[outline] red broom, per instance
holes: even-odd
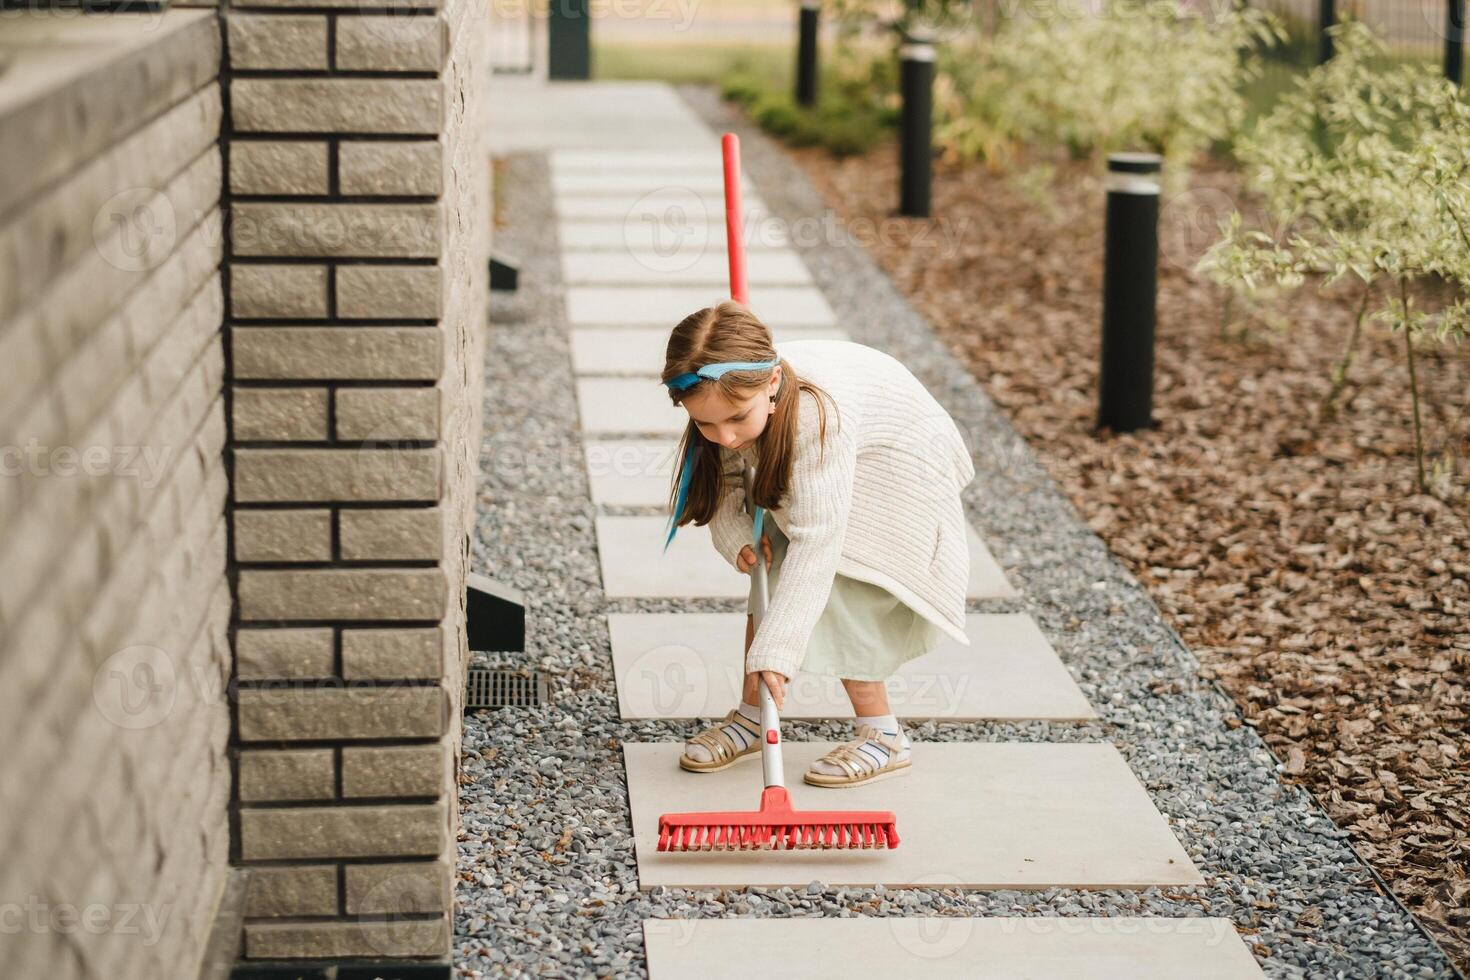
[[[764,786],[758,812],[703,812],[667,814],[660,816],[657,851],[713,851],[779,849],[893,848],[900,844],[892,811],[794,811],[784,784],[778,711],[763,678],[759,683],[763,734],[762,751]],[[748,305],[741,213],[738,136],[727,132],[722,138],[727,238],[733,299]],[[764,510],[753,505],[754,468],[747,465],[744,474],[746,508],[753,515],[753,544],[757,560],[753,569],[752,618],[758,630],[768,602],[765,568],[759,543]]]

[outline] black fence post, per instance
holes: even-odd
[[[1320,0],[1319,11],[1319,41],[1318,64],[1322,64],[1331,59],[1334,53],[1334,46],[1332,38],[1327,29],[1336,23],[1336,0]]]
[[[932,172],[932,105],[936,50],[931,35],[916,31],[906,35],[900,48],[902,104],[900,134],[901,192],[900,214],[913,217],[926,217],[930,216]]]
[[[1447,0],[1444,63],[1445,76],[1455,85],[1461,85],[1463,78],[1463,48],[1465,28],[1466,5],[1465,0]]]
[[[817,89],[818,32],[819,22],[820,0],[802,0],[799,16],[799,39],[797,55],[796,88],[796,101],[800,105],[809,107],[815,105]]]
[[[548,0],[548,78],[560,80],[585,80],[590,78],[590,0]]]
[[[1156,309],[1157,230],[1159,210],[1161,157],[1152,153],[1112,153],[1108,159],[1101,356],[1098,426],[1117,432],[1153,427],[1151,411]]]

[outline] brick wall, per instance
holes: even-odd
[[[478,459],[490,196],[481,111],[487,80],[484,12],[469,0],[410,0],[393,16],[341,0],[259,0],[255,5],[124,15],[6,11],[0,31],[0,560],[0,977],[195,977],[233,864],[251,869],[242,949],[249,958],[441,957],[448,954],[465,641],[463,595]]]
[[[228,869],[229,713],[224,687],[229,672],[224,373],[221,284],[219,31],[215,14],[194,10],[132,18],[83,18],[76,12],[5,12],[0,32],[0,207],[0,768],[0,977],[153,978],[195,974]]]
[[[238,862],[251,869],[244,951],[252,958],[446,955],[457,821],[455,774],[466,651],[462,600],[477,467],[488,238],[488,163],[480,114],[488,80],[484,10],[470,0],[417,0],[393,16],[365,14],[357,0],[314,0],[302,10],[291,0],[234,4],[226,13],[229,241],[226,260],[234,559],[238,568],[236,629]]]

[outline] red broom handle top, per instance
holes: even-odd
[[[748,289],[742,220],[740,159],[738,135],[728,131],[722,138],[727,245],[732,299],[749,307]]]

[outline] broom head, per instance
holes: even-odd
[[[862,849],[895,848],[899,842],[894,814],[890,811],[797,811],[792,809],[787,789],[781,786],[769,786],[763,790],[760,810],[756,812],[710,812],[665,814],[659,820],[658,851],[729,851],[775,849]]]

